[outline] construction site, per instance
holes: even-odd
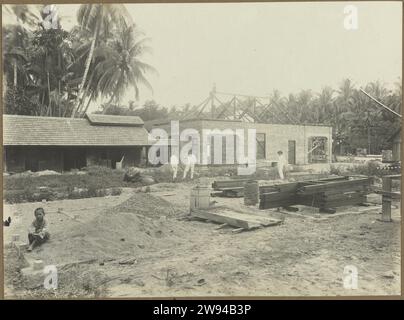
[[[291,124],[277,124],[275,119],[270,119],[272,106],[259,97],[248,97],[248,105],[236,95],[230,95],[230,100],[222,101],[214,89],[209,97],[195,111],[178,120],[180,129],[194,129],[197,133],[207,128],[220,130],[207,142],[208,164],[195,163],[188,176],[189,164],[169,162],[152,166],[145,158],[152,145],[146,138],[142,120],[129,117],[99,116],[95,119],[69,120],[82,130],[97,130],[97,140],[76,141],[69,131],[65,136],[63,123],[58,121],[59,131],[47,140],[45,127],[54,125],[49,117],[41,128],[41,146],[34,145],[36,125],[31,125],[32,119],[14,116],[12,129],[5,124],[4,144],[11,154],[28,146],[38,154],[37,165],[32,171],[33,156],[18,162],[7,154],[7,167],[16,171],[5,173],[4,216],[5,297],[27,298],[107,297],[274,296],[312,296],[399,295],[401,282],[401,205],[401,183],[400,148],[395,148],[395,156],[369,155],[336,160],[332,153],[332,127]],[[254,173],[239,175],[234,149],[230,148],[223,132],[227,129],[256,129]],[[111,150],[97,160],[92,150],[90,164],[84,153],[82,163],[69,161],[69,170],[64,169],[65,157],[60,152],[60,165],[42,160],[44,147],[58,153],[66,147],[82,152],[96,147]],[[27,232],[37,208],[43,208],[51,237],[43,244],[28,252]],[[103,140],[103,133],[119,129],[119,157],[113,145],[116,141]],[[213,160],[219,152],[222,159],[233,158],[233,164],[217,164]],[[168,121],[155,121],[150,128],[169,129]],[[135,158],[125,157],[125,151],[136,146]],[[173,159],[172,145],[167,147],[167,158]],[[32,130],[30,136],[22,134],[28,125]],[[175,133],[168,131],[168,140],[175,140]],[[36,190],[28,195],[28,185]],[[251,141],[246,140],[244,151]]]
[[[402,217],[401,213],[402,107],[402,3],[398,1],[299,1],[220,2],[140,3],[11,3],[2,5],[2,220],[4,299],[127,299],[150,300],[162,298],[168,303],[138,303],[152,316],[177,315],[176,310],[186,310],[188,306],[178,300],[212,300],[187,311],[219,314],[256,315],[257,308],[240,300],[295,299],[330,299],[370,297],[402,298]],[[241,301],[221,307],[220,301],[234,298]]]

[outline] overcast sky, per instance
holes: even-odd
[[[138,26],[151,38],[152,54],[143,59],[158,69],[159,75],[150,78],[154,91],[153,96],[145,87],[141,92],[140,102],[152,98],[163,106],[180,105],[187,103],[198,104],[207,97],[214,83],[219,91],[267,96],[276,88],[284,95],[306,89],[311,89],[316,92],[326,85],[336,87],[343,78],[351,78],[357,86],[378,80],[390,87],[401,77],[402,63],[402,2],[336,2],[331,3],[264,3],[198,4],[130,4],[126,6]],[[77,5],[57,5],[63,26],[68,30],[76,21]],[[344,28],[344,6],[354,4],[358,9],[358,30],[348,30]],[[134,99],[134,91],[129,89],[123,102]]]

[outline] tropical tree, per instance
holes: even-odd
[[[30,39],[30,35],[25,28],[19,25],[12,25],[3,28],[4,46],[4,59],[3,57],[4,65],[4,71],[6,75],[6,81],[13,83],[13,87],[16,88],[18,84],[19,74],[23,81],[26,75],[26,70],[23,68],[28,59],[26,50],[28,46]]]
[[[329,115],[333,112],[334,102],[334,96],[335,90],[328,86],[325,86],[322,90],[317,96],[313,103],[313,107],[312,112],[315,119],[315,123],[319,124],[324,123],[322,124],[330,123],[330,119]]]
[[[26,87],[34,94],[38,94],[40,104],[46,107],[42,110],[41,115],[52,115],[52,102],[57,106],[61,99],[61,95],[66,91],[67,81],[69,74],[68,69],[74,58],[73,53],[66,42],[69,33],[61,29],[40,29],[34,32],[34,36],[30,50],[31,56],[30,61],[27,66],[31,81],[30,85]]]
[[[137,100],[139,96],[139,85],[141,84],[152,90],[152,86],[146,78],[146,73],[155,72],[154,68],[140,60],[145,53],[151,51],[147,44],[148,38],[144,38],[142,33],[138,31],[135,25],[130,26],[122,25],[116,32],[115,36],[97,49],[94,55],[95,59],[95,65],[93,73],[95,84],[96,82],[95,95],[99,92],[101,96],[106,97],[110,99],[108,104],[114,103],[119,105],[122,97],[129,87],[134,88],[134,98]],[[104,108],[104,113],[108,110]]]
[[[40,23],[41,19],[40,17],[43,5],[33,5],[19,4],[17,5],[3,5],[4,11],[14,17],[17,25],[22,26],[31,30],[36,29]]]
[[[107,39],[111,31],[114,27],[122,25],[122,23],[131,24],[131,18],[124,5],[120,4],[83,4],[79,8],[77,16],[78,22],[81,30],[87,34],[92,34],[91,43],[88,49],[88,53],[84,68],[84,72],[80,83],[74,110],[72,113],[72,117],[74,117],[79,109],[81,104],[83,101],[83,93],[92,61],[93,61],[94,52],[96,47],[100,42],[100,38]]]

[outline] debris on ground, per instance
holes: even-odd
[[[144,174],[145,170],[140,168],[134,167],[129,167],[125,172],[123,180],[126,182],[139,183],[143,184],[144,185],[150,185],[155,183],[154,179],[152,176]]]
[[[129,182],[140,182],[142,170],[139,168],[133,167],[129,167],[125,172],[124,177],[124,181]]]

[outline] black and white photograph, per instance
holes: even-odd
[[[3,173],[2,232],[5,299],[97,299],[277,297],[401,297],[401,159],[403,6],[401,1],[317,1],[313,2],[153,3],[2,4],[2,155]]]

